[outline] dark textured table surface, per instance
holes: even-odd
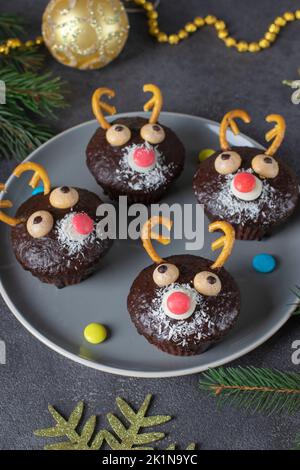
[[[248,134],[262,142],[265,130],[264,116],[272,112],[281,112],[287,120],[288,131],[282,150],[283,157],[292,164],[300,177],[299,148],[300,107],[290,104],[290,89],[281,85],[282,79],[297,78],[297,69],[300,65],[299,54],[300,22],[289,24],[274,47],[259,54],[240,54],[224,47],[210,28],[200,32],[178,46],[172,47],[155,43],[146,31],[146,22],[141,14],[130,15],[131,31],[127,45],[120,57],[104,69],[85,73],[61,66],[49,57],[45,67],[69,82],[71,108],[59,113],[57,132],[92,118],[90,107],[90,96],[94,88],[104,84],[117,90],[116,103],[119,113],[141,109],[144,98],[140,88],[144,82],[155,82],[164,90],[165,110],[199,115],[219,121],[227,110],[237,107],[248,109],[254,121],[247,128]],[[33,430],[50,425],[51,420],[46,410],[49,402],[68,415],[76,402],[82,399],[88,404],[88,413],[101,414],[115,409],[114,400],[119,394],[137,406],[150,391],[155,397],[151,411],[170,414],[175,417],[168,429],[171,440],[184,444],[194,440],[202,449],[286,449],[292,447],[294,436],[300,432],[299,415],[265,417],[227,408],[220,413],[216,408],[216,400],[202,395],[197,386],[198,375],[169,379],[146,379],[124,378],[103,373],[78,365],[52,351],[32,337],[16,320],[0,298],[0,338],[7,343],[7,365],[0,365],[0,448],[13,449],[41,449],[44,441],[33,436]],[[221,2],[217,0],[162,0],[160,9],[162,25],[171,32],[196,15],[213,13],[227,21],[233,34],[250,41],[259,38],[273,18],[289,9],[300,8],[300,3],[293,0],[249,2],[238,0],[228,0]],[[299,371],[299,367],[291,363],[292,342],[300,338],[299,318],[292,318],[274,337],[253,352],[236,361],[232,365],[251,365]],[[31,35],[39,33],[42,12],[48,0],[16,0],[1,3],[1,12],[21,14],[31,23]],[[12,165],[1,162],[0,181],[8,177]]]

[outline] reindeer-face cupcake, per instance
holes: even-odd
[[[222,252],[215,262],[198,256],[186,255],[171,256],[163,260],[155,252],[151,243],[151,237],[165,244],[170,241],[151,231],[154,225],[161,224],[171,230],[171,220],[153,216],[144,226],[142,232],[143,245],[154,263],[143,270],[134,281],[130,290],[127,302],[129,314],[138,331],[142,335],[151,343],[163,351],[174,355],[187,356],[201,353],[218,341],[222,340],[235,323],[239,314],[240,306],[240,297],[238,288],[232,276],[222,267],[232,250],[235,235],[232,226],[226,222],[214,222],[209,227],[210,232],[217,230],[223,231],[224,235],[212,243],[212,250],[223,248]]]
[[[172,130],[158,122],[159,115],[162,107],[162,96],[158,87],[152,84],[144,85],[143,91],[153,93],[152,97],[145,105],[143,110],[148,111],[152,110],[149,120],[139,117],[120,118],[110,124],[106,120],[103,115],[103,110],[112,115],[116,113],[116,108],[100,100],[104,94],[110,97],[116,96],[114,91],[106,88],[100,88],[95,91],[92,100],[93,111],[101,127],[95,133],[88,145],[86,153],[87,157],[87,166],[97,182],[111,199],[116,199],[120,196],[127,196],[129,203],[139,202],[148,204],[160,200],[163,195],[172,183],[182,173],[185,156],[185,151],[181,142]]]
[[[16,258],[23,268],[43,282],[53,284],[60,288],[81,282],[97,269],[102,258],[111,246],[111,241],[107,239],[102,239],[97,226],[99,220],[96,213],[101,201],[96,194],[83,189],[66,186],[51,189],[49,177],[43,167],[36,163],[28,162],[19,165],[12,173],[18,177],[25,172],[31,170],[34,174],[29,184],[35,189],[41,180],[44,188],[43,193],[32,196],[21,205],[17,211],[16,217],[9,217],[0,210],[0,220],[12,226],[11,235],[12,245]],[[0,208],[8,208],[13,206],[9,200],[0,200]],[[6,190],[2,184],[0,190]]]
[[[234,118],[241,118],[244,122],[249,123],[251,118],[244,110],[234,110],[226,114],[222,121],[220,129],[220,139],[221,149],[202,163],[195,175],[193,185],[197,201],[203,205],[207,216],[211,220],[227,220],[235,229],[237,238],[249,240],[259,240],[276,226],[287,220],[293,212],[298,202],[299,194],[297,177],[291,169],[275,155],[285,135],[285,121],[280,115],[274,114],[266,116],[266,122],[275,122],[276,126],[266,134],[266,141],[274,140],[265,152],[260,149],[245,147],[230,147],[226,137],[227,128],[230,127],[235,134],[240,133]]]

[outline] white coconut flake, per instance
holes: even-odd
[[[174,283],[164,288],[157,288],[156,295],[153,299],[150,307],[145,298],[141,295],[140,302],[140,308],[142,312],[138,319],[148,334],[152,335],[154,334],[162,340],[172,341],[181,346],[187,345],[189,336],[193,335],[193,342],[199,342],[204,339],[211,337],[215,332],[219,332],[230,326],[238,313],[237,309],[230,312],[226,302],[231,301],[231,293],[221,294],[221,300],[219,306],[216,306],[213,312],[207,300],[208,298],[199,294],[190,284],[184,284]],[[175,321],[167,317],[162,307],[164,295],[175,288],[183,288],[188,290],[196,302],[196,312],[186,320]],[[216,324],[212,317],[218,319]]]
[[[67,250],[69,255],[71,256],[79,254],[82,250],[83,247],[96,241],[96,235],[95,230],[87,235],[82,235],[75,231],[72,222],[72,220],[76,212],[71,212],[62,219],[57,222],[55,229],[59,243]]]
[[[259,198],[253,201],[244,201],[237,198],[231,191],[231,185],[235,174],[219,175],[219,189],[213,192],[209,184],[203,184],[198,190],[196,195],[199,202],[203,201],[207,210],[213,213],[217,213],[221,216],[226,216],[233,223],[244,225],[249,221],[255,223],[259,221],[263,224],[267,225],[278,220],[281,214],[283,215],[294,208],[294,204],[290,193],[283,193],[273,187],[267,179],[262,180],[262,192]],[[253,169],[248,169],[246,172],[253,173]]]
[[[174,166],[173,161],[166,165],[164,156],[161,153],[156,146],[151,146],[147,143],[141,147],[143,147],[148,145],[154,150],[156,158],[156,166],[147,172],[142,173],[134,170],[128,163],[128,158],[135,150],[142,146],[134,144],[125,148],[120,163],[120,168],[116,172],[116,179],[120,181],[125,182],[128,186],[130,188],[137,191],[139,190],[148,191],[154,190],[162,186],[167,182],[167,178],[173,174]]]

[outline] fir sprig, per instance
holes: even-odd
[[[12,107],[25,108],[40,116],[49,117],[54,117],[54,109],[65,107],[65,102],[61,90],[64,84],[59,77],[52,77],[51,73],[39,74],[28,71],[21,74],[9,67],[5,67],[0,72],[0,80],[3,80],[6,84],[6,100]]]
[[[40,46],[33,46],[29,48],[19,48],[11,50],[9,55],[0,54],[0,66],[2,67],[8,65],[14,67],[17,71],[22,72],[28,70],[35,71],[39,70],[42,66],[45,58],[44,54],[40,50]]]
[[[295,450],[300,450],[300,434],[298,434],[295,441]]]
[[[295,303],[295,307],[296,307],[293,313],[293,315],[300,315],[300,288],[299,286],[295,286],[295,288],[291,290],[298,299],[298,302]]]
[[[262,412],[270,415],[275,412],[279,413],[283,412],[292,413],[300,410],[300,374],[289,372],[286,373],[271,369],[250,367],[225,368],[221,368],[209,370],[202,375],[199,384],[201,390],[204,390],[217,397],[219,406],[227,404],[233,405],[240,409],[245,409],[251,412]]]
[[[53,132],[40,118],[53,118],[55,110],[66,106],[63,94],[64,82],[48,73],[41,73],[40,70],[43,64],[44,56],[37,45],[26,47],[11,48],[9,54],[0,54],[0,80],[5,83],[6,91],[6,103],[0,105],[0,157],[9,158],[20,160],[24,158],[35,148],[52,136]],[[0,40],[8,39],[23,33],[25,28],[25,21],[20,17],[8,15],[0,15]]]
[[[17,36],[22,33],[24,32],[25,26],[26,23],[22,17],[18,15],[13,15],[1,14],[0,17],[0,40],[3,39],[10,37]]]
[[[8,105],[2,105],[0,108],[0,157],[3,157],[7,159],[13,159],[20,160],[27,156],[29,152],[30,152],[47,140],[52,136],[51,130],[47,127],[41,124],[34,122],[22,112],[17,112]]]
[[[35,115],[46,118],[53,118],[55,114],[55,110],[66,106],[62,91],[64,83],[59,77],[52,77],[50,73],[42,74],[29,71],[21,73],[10,66],[0,68],[0,80],[4,81],[6,85],[6,104],[0,105],[0,157],[9,158],[20,160],[24,158],[34,149],[50,138],[53,134],[49,127],[37,120],[31,117]]]

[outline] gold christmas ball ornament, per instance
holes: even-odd
[[[42,31],[44,42],[55,59],[65,65],[83,70],[102,68],[117,57],[122,50],[128,37],[129,25],[127,14],[123,5],[120,0],[51,0],[43,14]]]

